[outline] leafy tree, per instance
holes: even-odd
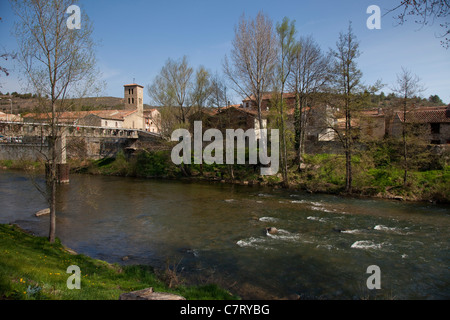
[[[192,89],[192,77],[194,72],[193,68],[189,66],[186,55],[180,60],[176,61],[172,59],[168,59],[158,75],[155,78],[152,84],[148,88],[148,92],[154,103],[159,105],[168,107],[177,106],[179,107],[179,113],[178,118],[181,123],[185,124],[187,120],[187,115],[189,114],[191,105],[190,102],[190,93]]]
[[[179,123],[184,126],[188,125],[188,117],[194,107],[204,107],[211,94],[211,77],[209,72],[201,65],[194,75],[194,69],[189,65],[187,57],[183,55],[183,58],[177,61],[169,58],[159,73],[148,87],[148,93],[155,104],[164,107],[178,107],[178,114],[176,117]]]
[[[427,100],[430,102],[437,105],[442,105],[444,104],[440,97],[437,95],[430,95],[429,99]]]

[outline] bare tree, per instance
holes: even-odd
[[[298,43],[299,49],[296,53],[293,63],[293,71],[289,83],[290,90],[295,93],[296,103],[295,101],[294,118],[296,145],[298,165],[300,169],[303,157],[307,122],[308,117],[307,106],[313,104],[315,95],[324,90],[326,85],[329,80],[330,64],[330,59],[322,53],[320,47],[311,36],[306,37],[301,37]]]
[[[211,94],[209,97],[208,101],[211,106],[219,108],[223,107],[228,105],[227,88],[226,84],[223,78],[217,73],[211,78]]]
[[[9,59],[15,59],[17,56],[17,54],[9,52],[6,52],[6,50],[2,50],[5,52],[0,53],[0,58],[6,61]],[[7,68],[0,66],[0,76],[2,73],[6,75],[4,76],[9,76],[9,71]],[[0,18],[0,23],[3,22],[1,16]],[[1,88],[1,84],[0,82],[0,86]]]
[[[387,11],[385,15],[392,12],[401,11],[395,18],[398,19],[400,24],[404,24],[407,20],[409,16],[414,17],[415,22],[424,26],[432,24],[437,20],[442,20],[440,26],[443,30],[443,31],[439,38],[443,38],[440,45],[448,49],[450,45],[450,23],[447,18],[450,13],[450,0],[401,0],[399,4],[393,8]]]
[[[9,58],[14,59],[16,58],[16,55],[11,53],[2,53],[1,55],[0,53],[0,58],[7,61]],[[7,68],[0,66],[0,74],[3,73],[7,76],[9,76],[9,70]]]
[[[95,69],[95,58],[93,49],[92,32],[92,25],[89,21],[88,17],[84,12],[82,28],[78,30],[68,28],[66,10],[77,1],[67,0],[55,0],[51,1],[39,0],[12,0],[11,3],[14,11],[18,18],[15,28],[15,32],[19,48],[18,59],[22,66],[28,82],[39,97],[50,97],[46,101],[42,100],[42,106],[48,109],[50,115],[49,122],[51,132],[49,137],[50,153],[47,163],[49,170],[47,179],[49,190],[47,199],[50,207],[50,220],[49,241],[54,243],[56,226],[56,194],[58,178],[57,173],[57,161],[61,156],[61,150],[57,146],[61,141],[62,134],[58,122],[58,112],[62,110],[71,94],[80,93],[86,93],[98,73]]]
[[[247,20],[244,14],[235,28],[235,37],[232,42],[233,47],[230,54],[230,61],[225,55],[224,64],[224,72],[234,86],[235,91],[245,97],[250,97],[256,101],[257,109],[258,113],[259,127],[263,129],[263,123],[261,109],[263,94],[270,88],[277,57],[277,47],[278,45],[272,21],[260,11],[254,20],[252,19]]]
[[[407,185],[408,175],[408,171],[410,166],[409,162],[408,145],[408,139],[410,135],[410,129],[408,126],[408,113],[411,109],[410,104],[410,99],[425,89],[420,85],[420,80],[417,75],[413,75],[410,71],[402,67],[402,72],[399,74],[397,74],[397,82],[393,90],[396,93],[401,96],[402,111],[403,117],[402,122],[402,143],[404,175],[403,180],[404,187],[408,186]]]
[[[355,106],[354,98],[356,93],[361,89],[361,83],[362,73],[358,68],[356,60],[360,55],[359,44],[350,24],[347,33],[341,32],[338,40],[336,44],[336,50],[331,50],[331,54],[334,58],[331,75],[334,86],[337,92],[342,98],[343,108],[345,116],[345,129],[343,137],[343,145],[345,153],[346,163],[346,179],[345,190],[348,194],[352,192],[352,164],[353,140],[354,131],[353,129],[352,116]]]

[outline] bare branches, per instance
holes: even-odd
[[[311,103],[313,98],[314,94],[325,89],[325,85],[329,79],[330,65],[330,59],[323,54],[319,46],[310,35],[309,37],[301,37],[297,44],[298,48],[295,53],[295,57],[293,61],[293,70],[288,85],[291,91],[296,94],[296,98],[294,118],[297,157],[299,168],[301,167],[302,157],[304,153],[304,145],[306,132],[306,128],[308,116],[306,109],[307,105]]]
[[[208,101],[212,106],[219,108],[228,105],[227,88],[225,81],[222,77],[221,78],[217,72],[211,79],[211,90],[210,95]]]
[[[415,95],[424,90],[417,75],[413,75],[410,71],[402,67],[402,72],[397,75],[397,83],[393,90],[394,92],[399,94],[402,98],[403,112],[402,129],[403,158],[404,174],[403,182],[405,187],[407,186],[408,175],[408,171],[410,166],[410,156],[408,148],[408,139],[411,134],[409,129],[407,117],[408,111],[408,104],[409,100]]]
[[[55,0],[51,1],[39,0],[11,0],[13,10],[18,17],[15,27],[15,34],[18,42],[19,50],[18,59],[21,64],[27,80],[35,93],[40,97],[49,96],[49,101],[40,98],[40,106],[52,114],[49,120],[51,131],[48,141],[50,145],[50,156],[46,159],[49,170],[47,177],[50,212],[50,222],[49,241],[53,243],[55,239],[56,217],[56,203],[57,163],[64,162],[65,148],[57,148],[64,145],[65,136],[58,125],[58,114],[66,105],[65,100],[71,93],[80,92],[85,92],[94,87],[92,79],[99,75],[95,67],[94,45],[91,37],[93,29],[86,14],[84,15],[83,26],[80,30],[69,30],[66,23],[66,9],[75,2],[71,0]]]
[[[406,69],[407,68],[402,67],[402,72],[399,74],[397,74],[397,81],[396,85],[392,89],[393,91],[403,98],[406,99],[412,98],[414,96],[425,90],[423,86],[420,83],[420,79],[417,75],[413,75],[410,70]]]
[[[435,23],[436,20],[442,20],[440,27],[444,30],[437,38],[442,38],[441,43],[443,47],[448,49],[450,46],[450,22],[447,20],[450,13],[450,0],[401,0],[400,4],[392,9],[388,10],[386,14],[395,12],[399,10],[401,11],[395,17],[402,26],[408,19],[408,17],[413,17],[415,18],[414,22],[423,26],[426,26]]]
[[[263,127],[261,115],[261,108],[262,96],[270,86],[272,81],[273,73],[277,57],[277,49],[278,45],[272,21],[260,11],[255,19],[246,20],[245,15],[242,16],[239,23],[235,28],[235,37],[232,43],[233,48],[230,54],[230,61],[225,56],[224,67],[224,73],[230,80],[234,86],[234,90],[244,97],[252,97],[256,102],[258,109],[258,115],[261,129]]]
[[[341,32],[338,40],[336,44],[336,50],[329,51],[334,60],[332,66],[331,78],[337,92],[341,94],[343,99],[343,107],[345,115],[345,131],[343,135],[343,145],[346,157],[346,184],[345,189],[347,193],[352,193],[352,169],[353,135],[352,114],[356,104],[353,100],[353,96],[358,92],[362,85],[361,83],[362,73],[358,67],[356,60],[360,55],[359,46],[359,42],[354,34],[350,23],[347,33]]]
[[[209,72],[201,65],[194,75],[194,69],[190,67],[186,55],[183,58],[177,61],[172,59],[168,59],[158,75],[155,78],[148,88],[148,93],[154,103],[161,106],[170,107],[176,106],[179,107],[179,114],[177,117],[181,124],[186,124],[188,116],[192,107],[204,107],[212,93],[211,77]]]

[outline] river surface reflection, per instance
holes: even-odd
[[[378,298],[387,299],[450,299],[449,243],[450,219],[448,206],[368,199],[347,198],[330,195],[317,195],[267,188],[230,185],[81,175],[72,175],[70,185],[61,186],[58,194],[57,235],[64,244],[78,252],[113,263],[128,264],[147,264],[163,269],[168,262],[178,265],[183,274],[192,278],[216,281],[246,299],[274,299],[296,294],[304,298],[343,299]],[[48,234],[48,217],[36,218],[33,213],[47,206],[43,198],[24,173],[5,171],[0,173],[0,223],[15,223],[41,236]],[[370,265],[379,265],[381,272],[381,290],[367,290],[367,269]],[[276,227],[279,232],[274,235],[266,234],[265,227]],[[41,185],[45,182],[40,178],[36,182]]]

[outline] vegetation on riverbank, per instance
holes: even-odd
[[[84,255],[72,253],[62,245],[58,239],[54,244],[49,243],[47,238],[36,237],[29,234],[12,225],[0,225],[0,299],[27,300],[118,300],[120,294],[152,287],[157,292],[167,292],[182,295],[187,299],[203,300],[201,299],[215,300],[238,299],[228,292],[213,284],[198,286],[190,286],[180,285],[170,288],[165,281],[169,277],[158,275],[152,267],[138,265],[130,266],[121,266],[94,259]],[[65,273],[70,265],[77,265],[81,271],[81,290],[71,290],[67,288],[67,280],[72,274]]]
[[[352,195],[414,201],[429,201],[443,203],[450,203],[450,167],[445,156],[429,155],[417,158],[414,169],[409,169],[408,184],[404,187],[403,180],[403,171],[401,159],[398,155],[398,148],[388,144],[375,145],[352,157],[354,171]],[[170,150],[154,151],[139,150],[134,156],[126,156],[123,152],[119,152],[114,158],[107,158],[99,160],[70,160],[71,172],[98,175],[109,175],[148,178],[173,179],[186,179],[192,181],[210,181],[248,185],[259,185],[280,188],[284,187],[281,173],[273,176],[261,176],[259,165],[244,165],[194,164],[177,166],[171,161]],[[333,154],[304,155],[302,171],[293,165],[289,166],[289,189],[302,190],[313,193],[345,194],[345,160],[343,155]],[[0,162],[0,168],[43,172],[44,164],[26,161],[15,161],[5,160]]]
[[[376,149],[362,154],[353,156],[352,160],[354,168],[354,182],[353,195],[419,201],[430,201],[444,203],[450,203],[450,166],[439,157],[435,159],[428,158],[417,165],[416,170],[410,170],[408,186],[403,186],[403,171],[400,162],[391,153]],[[276,187],[283,187],[281,174],[273,176],[260,176],[259,167],[254,165],[223,165],[211,164],[178,166],[173,164],[170,158],[170,151],[162,151],[154,152],[142,151],[131,157],[126,157],[123,153],[119,153],[116,158],[71,162],[73,172],[103,175],[116,175],[146,178],[187,179],[195,181],[211,181],[249,185],[266,185]],[[304,166],[300,172],[295,166],[291,166],[288,173],[290,182],[289,189],[304,190],[314,193],[328,193],[339,194],[344,193],[345,185],[345,156],[333,154],[304,155]]]

